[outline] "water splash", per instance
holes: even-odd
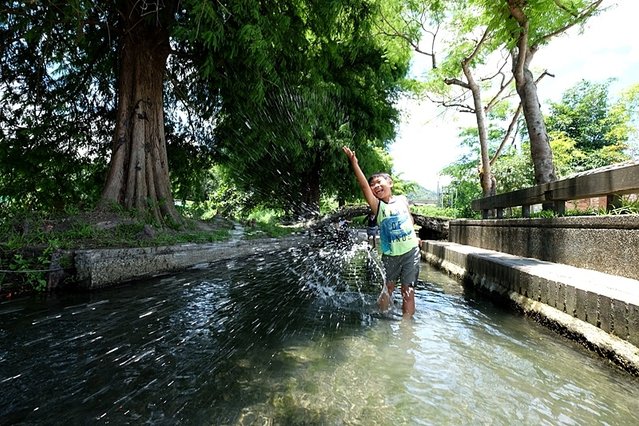
[[[339,226],[334,223],[328,223],[314,228],[310,233],[311,240],[309,244],[294,247],[280,254],[280,263],[286,265],[286,275],[296,281],[295,287],[302,293],[308,293],[313,299],[313,306],[324,315],[331,316],[349,312],[359,317],[362,323],[367,324],[372,321],[372,317],[380,315],[377,300],[385,279],[382,265],[378,252],[370,247],[365,239],[358,231]]]

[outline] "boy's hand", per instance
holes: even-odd
[[[355,152],[346,146],[343,146],[342,149],[348,158],[352,169],[355,175],[357,181],[363,193],[364,197],[369,205],[373,213],[376,214],[378,209],[379,201],[372,191],[369,184],[358,163],[358,160],[355,154]]]
[[[357,159],[355,155],[355,154],[356,153],[346,146],[343,146],[342,149],[348,158],[350,162],[357,162]]]

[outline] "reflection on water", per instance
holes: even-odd
[[[532,321],[465,293],[461,285],[424,264],[416,299],[417,313],[411,322],[376,313],[375,294],[362,294],[347,287],[339,292],[339,253],[300,248],[266,257],[238,259],[214,267],[91,294],[25,299],[0,303],[0,424],[30,424],[359,424],[364,425],[441,424],[637,424],[639,420],[639,381]]]

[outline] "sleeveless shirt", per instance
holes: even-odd
[[[384,255],[397,256],[405,253],[418,246],[418,240],[414,230],[413,223],[410,216],[408,201],[405,196],[392,196],[388,204],[380,200],[377,220],[379,225],[380,233],[381,250]]]

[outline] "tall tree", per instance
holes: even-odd
[[[475,10],[469,7],[469,2],[461,0],[444,4],[437,0],[425,2],[395,2],[389,8],[402,8],[403,12],[398,14],[399,19],[392,20],[392,13],[384,20],[382,29],[387,36],[403,40],[412,47],[417,54],[431,57],[432,69],[427,72],[429,78],[425,86],[426,90],[438,98],[436,102],[447,108],[453,108],[466,113],[471,113],[475,116],[481,161],[478,169],[478,173],[484,197],[495,193],[495,182],[491,169],[497,154],[491,160],[488,143],[488,124],[486,116],[503,98],[509,96],[512,78],[504,75],[505,60],[495,69],[485,67],[487,56],[495,50],[494,29],[487,25],[486,16],[481,13],[481,9]],[[504,137],[504,143],[513,134],[509,131]],[[482,99],[487,92],[490,96],[487,100]],[[457,91],[442,85],[455,86]],[[429,43],[424,43],[423,39],[427,39]]]
[[[597,12],[602,0],[591,1],[583,0],[568,1],[524,0],[505,0],[497,9],[491,8],[487,11],[494,16],[504,38],[504,42],[511,48],[512,70],[515,79],[517,92],[520,98],[530,140],[531,153],[534,169],[536,184],[546,183],[556,179],[549,140],[537,93],[535,78],[531,70],[531,63],[537,51],[554,37],[583,22]]]
[[[57,105],[66,105],[89,128],[102,129],[100,146],[104,147],[104,129],[111,127],[111,155],[101,150],[98,155],[109,159],[108,175],[101,196],[101,204],[117,203],[124,206],[148,211],[158,220],[180,222],[173,203],[166,141],[171,141],[184,152],[202,152],[188,147],[209,144],[220,145],[220,136],[230,136],[222,132],[213,132],[215,128],[234,129],[239,135],[249,118],[267,106],[265,99],[277,99],[288,87],[305,96],[323,85],[339,95],[333,102],[349,121],[348,127],[358,138],[385,141],[391,137],[396,110],[391,106],[395,80],[407,70],[408,56],[401,61],[387,61],[384,48],[371,36],[370,25],[375,3],[363,0],[344,3],[301,0],[288,2],[179,0],[153,1],[113,0],[105,3],[76,0],[25,3],[13,2],[2,10],[2,56],[13,65],[2,70],[2,85],[13,96],[6,102],[28,105],[29,121],[17,108],[9,116],[31,136],[34,121],[46,128],[39,111],[55,109],[43,101],[45,93]],[[315,159],[300,157],[305,168],[305,189],[299,191],[317,201],[319,188],[316,184],[325,149],[317,141],[327,141],[346,128],[336,118],[324,117],[320,125],[292,122],[303,133],[310,129],[318,134],[305,136],[309,154],[316,151]],[[88,98],[97,106],[90,115],[81,100]],[[186,170],[184,184],[195,176]],[[253,137],[252,143],[264,142]]]
[[[190,16],[178,1],[153,2],[113,1],[102,3],[76,1],[12,2],[3,8],[2,53],[3,68],[1,80],[6,93],[2,100],[12,106],[11,116],[3,123],[19,132],[8,131],[8,136],[19,145],[25,145],[30,139],[38,152],[48,148],[54,153],[60,151],[61,140],[68,142],[74,155],[90,159],[100,156],[102,163],[110,161],[109,173],[100,198],[104,204],[114,202],[124,206],[148,211],[158,220],[180,221],[172,200],[166,149],[164,118],[164,96],[167,57],[176,52],[171,45],[171,34],[179,20]],[[59,130],[59,135],[52,141],[47,139],[47,132],[35,132],[37,128]],[[112,149],[110,156],[105,150],[106,128],[111,133]],[[74,147],[77,141],[82,143],[80,150]],[[77,123],[75,132],[71,127],[73,122]]]
[[[490,152],[489,154],[488,126],[486,117],[486,113],[495,105],[500,95],[507,87],[510,82],[508,79],[502,81],[501,86],[493,100],[486,105],[482,100],[482,89],[473,72],[473,67],[478,61],[477,57],[481,55],[481,51],[485,49],[484,44],[488,41],[491,36],[491,31],[486,27],[481,37],[467,53],[460,59],[458,59],[465,81],[458,78],[445,78],[444,83],[451,85],[456,85],[470,91],[472,102],[470,106],[465,106],[466,110],[472,112],[475,116],[480,149],[480,162],[479,173],[483,196],[495,195],[496,187],[496,183],[491,169]]]
[[[521,104],[516,110],[516,115],[523,111],[530,139],[531,155],[537,184],[556,179],[549,142],[537,95],[537,82],[547,72],[535,77],[530,68],[534,54],[551,39],[573,26],[584,23],[588,18],[597,12],[602,0],[553,1],[545,0],[506,0],[499,2],[487,2],[478,0],[447,2],[445,12],[438,14],[437,23],[452,21],[456,24],[448,29],[453,39],[460,39],[458,43],[453,42],[444,52],[437,75],[445,78],[448,83],[467,89],[472,95],[472,102],[464,103],[458,98],[445,104],[460,107],[476,115],[483,161],[481,165],[482,185],[484,194],[491,192],[490,167],[497,156],[488,161],[486,139],[485,114],[493,101],[482,104],[482,92],[486,87],[486,81],[475,77],[473,73],[490,59],[490,53],[504,48],[510,52],[512,73]],[[402,35],[421,53],[413,33],[403,30]],[[423,6],[405,2],[410,11],[409,16],[424,10]],[[436,31],[423,31],[430,37],[440,34],[438,25]],[[435,58],[436,52],[434,46],[427,54]],[[514,128],[516,117],[511,122],[510,129]],[[508,131],[504,144],[513,131]],[[462,11],[460,18],[456,18],[458,10]],[[449,64],[457,65],[457,69],[451,68]],[[427,2],[436,5],[441,2]],[[501,85],[500,92],[506,86]],[[432,46],[438,45],[433,41]]]
[[[176,222],[181,221],[174,205],[170,183],[165,139],[163,89],[167,58],[171,52],[170,31],[175,22],[178,2],[156,3],[149,8],[146,2],[124,1],[119,4],[118,42],[119,52],[118,81],[118,106],[109,173],[102,194],[102,202],[122,203],[125,207],[141,210],[150,209],[158,221],[166,217]]]
[[[219,128],[223,152],[240,187],[252,194],[255,202],[265,202],[282,207],[290,214],[298,217],[318,214],[321,193],[344,194],[342,175],[348,171],[339,147],[345,144],[374,152],[373,147],[384,147],[392,139],[398,114],[393,104],[401,81],[408,69],[409,52],[388,45],[375,35],[373,25],[378,13],[373,1],[340,2],[314,2],[308,13],[298,13],[288,26],[299,25],[306,29],[306,33],[289,34],[285,42],[290,46],[280,58],[288,64],[288,69],[276,68],[279,84],[267,89],[264,103],[248,105],[241,97],[225,102],[225,112]],[[306,51],[306,61],[296,59],[295,51]]]

